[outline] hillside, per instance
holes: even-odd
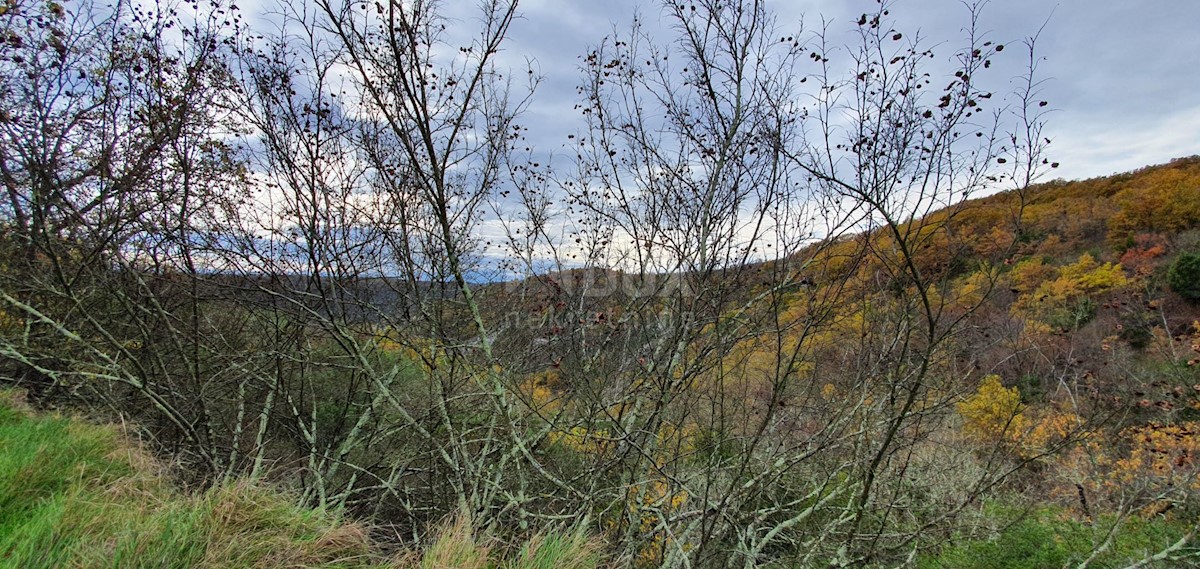
[[[4,406],[0,564],[258,566],[562,566],[565,560],[635,569],[807,568],[1176,566],[1196,565],[1200,508],[1200,157],[1091,180],[1046,182],[1061,164],[1091,172],[1077,145],[1095,135],[1157,155],[1165,145],[1110,124],[1054,126],[1058,109],[1081,101],[1054,95],[1045,47],[1062,48],[1021,17],[994,28],[976,1],[950,19],[888,0],[823,14],[761,1],[651,2],[623,25],[567,24],[583,4],[330,1],[243,6],[230,0],[185,3],[5,0],[0,12],[0,385],[20,392],[31,411]],[[548,51],[515,37],[537,12],[555,17],[532,26],[540,41],[579,40],[578,52]],[[1133,122],[1187,139],[1160,104]],[[570,69],[542,74],[540,53],[564,57]],[[124,425],[132,445],[103,424]]]
[[[916,534],[927,549],[912,560],[919,567],[1056,567],[1071,565],[1185,567],[1195,562],[1200,468],[1200,334],[1199,272],[1186,271],[1187,254],[1200,251],[1200,158],[1193,157],[1125,174],[1074,182],[1056,181],[973,200],[907,223],[923,290],[892,263],[894,237],[882,232],[857,235],[804,249],[785,262],[730,267],[715,275],[637,276],[614,271],[567,271],[478,289],[487,320],[509,323],[491,337],[533,435],[528,443],[549,478],[599,472],[629,451],[616,433],[631,395],[652,390],[654,353],[641,348],[661,321],[675,318],[665,301],[679,294],[693,304],[718,289],[729,293],[709,329],[744,321],[759,323],[728,337],[700,335],[696,365],[659,405],[670,413],[644,441],[657,447],[645,487],[620,499],[641,518],[629,527],[651,536],[635,563],[653,564],[674,540],[655,526],[671,515],[687,516],[691,495],[673,483],[692,467],[725,469],[747,444],[797,444],[839,457],[854,456],[840,441],[900,404],[883,400],[907,389],[877,374],[911,374],[906,362],[931,362],[900,434],[909,438],[880,473],[893,500],[915,488],[938,505],[925,513],[909,510],[907,524],[958,520],[934,535]],[[323,339],[309,361],[331,371],[314,385],[320,394],[253,388],[248,392],[311,402],[312,423],[268,407],[227,427],[266,436],[296,419],[298,445],[223,447],[231,457],[225,476],[176,477],[116,429],[33,412],[11,392],[0,403],[0,556],[11,566],[179,566],[244,567],[555,566],[595,566],[599,546],[577,531],[512,546],[523,532],[459,523],[423,540],[422,555],[382,553],[415,542],[398,536],[403,503],[348,477],[309,467],[266,469],[273,487],[238,481],[262,461],[290,464],[328,451],[306,451],[311,428],[344,446],[375,420],[369,411],[380,402],[337,393],[344,364]],[[479,354],[483,342],[455,348],[379,326],[375,316],[349,339],[365,342],[367,363],[392,374],[405,405],[377,411],[387,422],[421,400],[420,392]],[[188,465],[187,442],[154,412],[125,407],[165,459]],[[460,425],[440,426],[486,372],[477,368],[459,395],[445,397],[441,417],[406,424],[419,428],[458,428],[474,437],[493,425],[464,407]],[[306,279],[294,276],[273,289],[259,287],[238,310],[260,312]],[[587,506],[544,486],[525,506],[546,512]],[[951,321],[953,334],[930,339],[902,326],[931,305],[935,327]],[[816,463],[784,473],[772,492],[792,492],[799,472],[849,474],[843,465]],[[382,477],[389,471],[378,457],[361,450],[339,455],[361,473]],[[87,404],[60,391],[71,375],[63,373],[54,388],[37,392],[39,405]],[[207,404],[220,417],[241,417],[253,398],[243,392],[228,404],[216,398]],[[414,447],[383,430],[366,447],[391,455]],[[471,333],[460,307],[450,306],[446,342]],[[837,523],[838,508],[822,499],[806,510],[818,523]],[[612,540],[620,517],[586,527],[597,539]],[[770,413],[779,435],[764,436],[746,428]],[[336,503],[354,523],[297,504]],[[879,348],[900,331],[914,347],[892,352]],[[122,341],[116,353],[148,358],[147,346]],[[345,484],[341,499],[324,498],[322,485]],[[183,491],[177,483],[200,479],[207,490]],[[351,312],[333,304],[320,318]],[[276,487],[301,489],[303,496],[277,493]],[[68,342],[104,353],[76,336]],[[746,424],[726,424],[724,416],[740,417]],[[825,481],[815,491],[837,495]],[[5,333],[21,331],[10,318]],[[906,352],[925,349],[924,361]]]
[[[820,540],[873,535],[884,567],[907,556],[923,568],[1015,566],[1056,567],[1093,558],[1092,565],[1186,566],[1195,560],[1200,481],[1200,271],[1188,269],[1188,255],[1200,252],[1200,157],[1103,178],[1050,182],[963,203],[884,230],[812,244],[781,260],[665,276],[585,268],[476,288],[480,313],[473,316],[461,295],[410,287],[411,305],[374,305],[382,290],[404,291],[405,280],[321,280],[321,275],[252,276],[201,275],[188,297],[182,273],[99,270],[57,288],[8,265],[10,294],[1,324],[6,382],[29,389],[37,406],[71,406],[136,425],[150,449],[175,465],[173,482],[149,455],[108,428],[31,413],[5,396],[0,552],[20,566],[96,565],[113,556],[144,566],[392,566],[416,563],[416,555],[386,557],[382,550],[424,544],[425,558],[463,554],[480,563],[561,554],[593,564],[596,545],[578,532],[521,543],[531,534],[578,522],[610,552],[623,541],[629,556],[616,564],[656,565],[684,547],[734,548],[742,538],[786,565],[810,566],[812,555],[837,554]],[[433,539],[431,527],[473,502],[480,525],[458,524]],[[283,494],[239,481],[251,477],[295,493]],[[737,536],[753,520],[763,528],[757,537]],[[476,338],[475,319],[498,325]],[[478,542],[456,552],[438,548]]]
[[[531,406],[560,414],[597,364],[611,377],[633,372],[601,349],[599,357],[571,349],[584,341],[650,357],[635,341],[656,318],[673,319],[666,302],[683,282],[690,302],[727,291],[730,299],[712,326],[728,321],[765,323],[728,344],[714,335],[696,348],[723,354],[700,366],[685,389],[699,406],[717,406],[706,394],[722,393],[721,410],[751,424],[772,411],[786,418],[781,427],[813,445],[837,444],[822,432],[855,407],[886,414],[900,403],[876,407],[872,393],[900,399],[909,388],[874,374],[907,374],[930,389],[911,399],[914,416],[905,465],[887,475],[903,477],[905,468],[919,469],[912,484],[924,484],[929,468],[946,468],[939,481],[944,507],[961,498],[964,516],[981,525],[951,541],[983,539],[931,558],[929,566],[960,567],[1008,566],[1029,556],[1028,567],[1055,567],[1096,556],[1095,565],[1112,566],[1161,553],[1150,566],[1187,566],[1195,558],[1200,472],[1200,272],[1187,268],[1189,255],[1200,254],[1200,156],[1084,181],[1055,181],[968,201],[904,224],[897,232],[914,252],[912,270],[897,262],[897,237],[883,230],[811,246],[783,262],[726,267],[707,275],[650,276],[598,270],[565,271],[483,290],[484,306],[498,314],[521,314],[531,324],[497,340],[506,351],[519,352],[532,341],[537,355],[519,362],[531,379],[523,388]],[[708,444],[709,418],[692,416],[662,428],[660,445]],[[588,426],[559,436],[578,453],[607,456],[608,427]],[[975,483],[1000,487],[983,509],[954,493]],[[731,424],[723,427],[730,441],[757,436]],[[1012,469],[1012,477],[976,477],[972,470]],[[911,333],[907,319],[929,323],[935,334]],[[942,456],[945,444],[970,451],[971,458]],[[1067,545],[1038,552],[1027,549],[1044,540]],[[743,310],[755,299],[767,299],[762,313]],[[925,362],[932,371],[922,379],[909,367]],[[897,362],[925,348],[929,358]],[[1003,531],[987,526],[1015,524]]]

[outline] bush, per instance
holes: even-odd
[[[1133,516],[1120,521],[1110,543],[1103,545],[1117,520],[1109,515],[1101,516],[1092,523],[1073,519],[1061,509],[1050,507],[1021,517],[995,535],[974,537],[938,551],[923,555],[917,561],[916,566],[921,569],[1056,569],[1076,566],[1095,554],[1089,567],[1126,567],[1142,562],[1150,556],[1174,543],[1191,529],[1188,519],[1144,518]],[[1172,569],[1195,566],[1196,555],[1200,552],[1193,544],[1188,544],[1168,558],[1148,566]],[[1012,512],[992,511],[993,522],[1002,523]]]
[[[1183,253],[1171,265],[1167,274],[1167,283],[1175,292],[1188,299],[1193,300],[1200,299],[1200,254],[1190,253]]]

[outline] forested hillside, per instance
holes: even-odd
[[[986,541],[1011,522],[1016,537],[1001,533],[1000,545],[966,546],[922,563],[945,567],[1054,566],[1080,562],[1096,553],[1107,567],[1121,564],[1109,551],[1128,532],[1159,531],[1162,548],[1174,548],[1151,565],[1194,555],[1196,493],[1200,485],[1200,306],[1196,282],[1200,252],[1200,159],[1191,157],[1125,174],[1080,181],[1057,180],[964,203],[903,225],[919,234],[913,263],[931,281],[926,297],[937,319],[956,323],[930,364],[930,389],[911,402],[915,417],[908,449],[888,476],[941,502],[941,509],[962,508],[978,533],[954,534],[953,543],[971,535]],[[657,436],[674,452],[694,453],[715,428],[754,438],[740,429],[774,407],[789,418],[777,427],[799,438],[833,445],[822,432],[851,412],[871,408],[877,395],[862,371],[919,338],[896,336],[897,306],[927,300],[899,285],[880,254],[895,251],[893,237],[883,230],[846,237],[838,243],[803,252],[797,280],[771,307],[772,332],[739,338],[723,361],[703,370],[689,389],[705,390],[705,382],[736,377],[736,394],[721,403],[721,417],[731,412],[745,422],[713,423],[713,416],[697,412]],[[524,390],[531,406],[556,412],[593,361],[580,361],[568,350],[552,358],[567,329],[611,342],[636,295],[624,294],[620,273],[575,270],[485,289],[484,296],[508,311],[515,304],[540,325],[513,342],[544,345],[545,355]],[[606,427],[589,427],[549,433],[555,441],[579,453],[602,455],[613,451]],[[736,272],[741,300],[773,288],[772,278],[789,259]],[[817,301],[826,312],[821,333],[809,333],[810,311]],[[1122,555],[1154,554],[1147,536],[1140,535]],[[780,350],[794,350],[792,361],[780,362]],[[773,382],[783,365],[790,381]],[[912,501],[894,507],[911,515]],[[856,253],[865,249],[873,252],[859,261]],[[708,407],[717,402],[697,396]]]
[[[218,0],[186,6],[14,0],[0,8],[0,380],[23,393],[31,406],[131,425],[146,448],[171,464],[171,486],[152,490],[166,504],[145,521],[153,532],[180,514],[213,531],[153,541],[193,560],[224,553],[196,540],[221,534],[221,508],[239,509],[238,484],[276,485],[300,507],[266,506],[271,518],[306,520],[311,509],[357,520],[374,539],[351,535],[346,550],[374,565],[385,547],[437,548],[439,525],[456,518],[450,540],[472,541],[473,563],[532,554],[542,544],[621,567],[1194,566],[1200,501],[1200,159],[1193,157],[1106,178],[1038,183],[1056,171],[1036,35],[1005,44],[988,38],[983,3],[966,5],[961,36],[942,40],[900,29],[887,1],[844,23],[845,37],[777,20],[762,1],[660,3],[661,30],[634,18],[581,53],[575,115],[551,153],[521,120],[538,103],[536,66],[506,50],[518,3],[489,0],[464,19],[440,3],[320,0],[243,19],[237,6]],[[0,486],[22,509],[0,556],[37,555],[30,540],[70,535],[90,560],[108,536],[54,527],[55,508],[119,484],[90,468],[132,471],[89,450],[81,479],[46,478],[51,486],[25,493],[23,476],[54,441],[27,448],[4,439],[0,451],[18,453]],[[338,563],[310,545],[341,526],[324,519],[263,537],[297,551],[296,564]],[[5,407],[0,415],[13,441],[39,429],[79,430],[55,418],[40,427]]]

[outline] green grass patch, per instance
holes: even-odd
[[[0,392],[0,567],[31,569],[67,567],[88,568],[337,568],[414,567],[448,569],[492,568],[535,569],[539,568],[590,569],[601,566],[600,548],[583,533],[537,535],[521,547],[498,548],[477,539],[469,523],[447,523],[423,552],[388,558],[379,554],[361,524],[347,523],[328,513],[297,507],[287,496],[274,490],[237,482],[191,496],[168,483],[156,461],[124,438],[116,428],[58,416],[32,414],[24,409],[15,393]]]
[[[114,427],[93,425],[59,416],[34,416],[22,410],[10,393],[0,399],[0,565],[25,568],[80,567],[369,567],[389,565],[373,553],[365,531],[355,524],[342,523],[334,517],[296,507],[286,497],[271,490],[240,484],[219,487],[194,496],[185,495],[165,481],[152,458],[126,442]]]
[[[1135,516],[1126,518],[1111,532],[1117,522],[1112,516],[1102,516],[1091,523],[1072,518],[1058,508],[1045,508],[1019,518],[996,534],[966,541],[944,548],[938,553],[921,557],[916,565],[921,569],[1057,569],[1075,566],[1092,557],[1088,567],[1097,569],[1127,567],[1147,559],[1172,545],[1192,528],[1187,520],[1178,517],[1145,519]],[[1167,568],[1193,568],[1200,564],[1200,544],[1193,542],[1161,559],[1150,562],[1142,567]],[[995,515],[1005,516],[1005,512],[995,511]]]
[[[387,560],[375,554],[362,528],[313,511],[299,508],[278,492],[242,484],[223,486],[189,497],[168,483],[148,454],[128,443],[113,426],[93,425],[55,415],[33,415],[23,410],[12,394],[0,395],[0,563],[1,567],[40,568],[158,568],[391,567]]]

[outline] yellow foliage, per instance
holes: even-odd
[[[549,432],[548,437],[551,443],[558,444],[580,453],[595,455],[603,455],[610,447],[612,438],[608,431],[602,429],[590,430],[580,426],[575,426],[566,431],[557,430]]]
[[[1020,292],[1030,292],[1043,282],[1056,276],[1057,272],[1052,266],[1046,265],[1041,257],[1034,257],[1017,263],[1011,272],[1010,277],[1014,288]]]
[[[555,369],[529,375],[520,386],[519,390],[524,395],[531,409],[541,413],[553,413],[562,408],[562,402],[556,391],[560,382],[559,374]]]
[[[1028,323],[1040,322],[1055,328],[1068,328],[1090,319],[1092,314],[1087,302],[1090,295],[1125,286],[1129,283],[1120,264],[1108,263],[1100,264],[1089,253],[1083,253],[1075,263],[1066,265],[1057,270],[1043,265],[1041,259],[1020,264],[1013,272],[1014,288],[1025,293],[1020,296],[1012,307],[1013,313],[1025,317]]]
[[[1123,270],[1119,264],[1107,263],[1101,265],[1088,253],[1084,253],[1077,262],[1063,267],[1060,271],[1059,281],[1065,279],[1071,283],[1075,289],[1082,291],[1099,291],[1125,286],[1128,282]]]
[[[831,383],[826,383],[822,386],[821,393],[822,398],[826,401],[832,400],[837,394],[837,389],[835,385]]]
[[[1023,407],[1019,391],[1016,387],[1004,388],[998,375],[990,375],[985,377],[976,393],[955,406],[963,421],[964,435],[981,442],[995,443],[1011,437],[1011,433],[1018,433],[1025,430],[1029,420],[1022,415]]]
[[[685,490],[672,490],[666,481],[656,477],[646,484],[631,487],[627,498],[631,511],[640,511],[639,529],[642,534],[649,536],[649,542],[639,550],[638,557],[639,565],[650,566],[661,562],[662,553],[673,541],[672,537],[659,528],[661,520],[658,512],[668,513],[677,511],[683,507],[689,496]],[[690,544],[683,544],[684,549],[690,549]]]
[[[1132,235],[1140,231],[1179,232],[1200,223],[1200,178],[1195,169],[1173,168],[1162,168],[1141,174],[1137,182],[1119,192],[1113,199],[1120,208],[1109,221],[1110,239],[1120,239]]]
[[[431,340],[420,338],[404,338],[402,342],[394,338],[395,332],[386,329],[376,332],[374,339],[376,347],[382,352],[397,355],[404,359],[417,364],[426,372],[431,372],[436,366],[440,366],[445,360],[445,349],[435,342]],[[429,362],[434,362],[431,366]]]
[[[1031,337],[1043,336],[1051,334],[1054,330],[1050,325],[1037,321],[1027,321],[1024,328],[1024,336]]]
[[[697,438],[701,432],[695,423],[690,422],[679,426],[667,423],[662,426],[657,434],[658,447],[665,450],[666,455],[655,460],[660,467],[665,465],[667,457],[676,458],[687,456],[695,452]]]
[[[957,290],[957,304],[962,307],[967,308],[980,304],[994,285],[999,276],[998,270],[994,267],[985,267],[968,276]]]

